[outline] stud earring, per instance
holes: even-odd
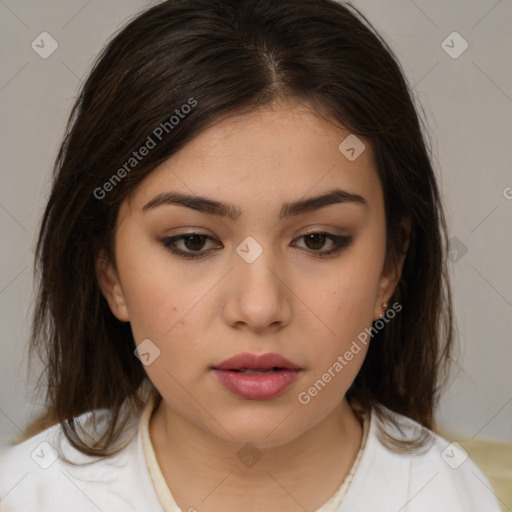
[[[388,302],[384,302],[381,304],[381,308],[384,310],[386,310],[388,306]]]

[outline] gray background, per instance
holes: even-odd
[[[512,441],[512,386],[510,365],[512,360],[512,228],[512,63],[512,2],[508,0],[360,0],[353,3],[362,10],[395,50],[426,116],[433,145],[435,167],[440,175],[454,251],[451,256],[455,306],[459,327],[460,353],[450,386],[441,403],[439,425],[472,437],[497,438]],[[34,381],[34,375],[27,375],[27,338],[32,300],[32,264],[35,233],[48,191],[51,169],[80,80],[84,77],[105,40],[129,18],[151,3],[134,0],[56,0],[50,1],[0,0],[0,44],[2,60],[0,71],[1,152],[0,231],[2,243],[0,281],[0,445],[19,433],[37,406],[26,380]],[[48,32],[58,43],[58,50],[44,60],[30,46],[42,32]],[[453,31],[458,31],[470,46],[457,58],[450,57],[441,44]],[[461,41],[448,39],[452,54],[462,49]]]

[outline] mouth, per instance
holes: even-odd
[[[276,372],[282,370],[300,370],[301,368],[279,354],[271,353],[260,354],[242,353],[234,356],[211,368],[219,370],[225,370],[246,373],[250,372],[261,373],[267,373]]]
[[[281,368],[273,367],[275,368],[263,369],[250,369],[246,368],[240,369],[236,369],[226,370],[229,371],[233,371],[239,373],[241,373],[247,375],[259,375],[264,374],[275,373],[282,370],[286,370],[286,368]]]
[[[210,368],[221,384],[233,394],[239,397],[252,400],[264,400],[276,397],[281,394],[295,381],[302,369],[279,354],[270,353],[259,355],[248,353],[243,353],[230,358],[218,365]]]

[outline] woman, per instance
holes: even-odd
[[[6,452],[0,465],[0,488],[4,510],[75,510],[258,511],[427,511],[499,510],[483,475],[463,453],[432,433],[435,407],[452,345],[452,313],[445,264],[445,225],[436,182],[418,118],[402,72],[390,49],[355,9],[329,0],[168,0],[135,18],[108,44],[85,83],[76,104],[55,167],[55,180],[41,226],[37,255],[40,284],[32,336],[33,347],[47,357],[48,419],[54,425]]]

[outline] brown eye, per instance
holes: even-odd
[[[188,236],[183,238],[184,244],[186,248],[192,251],[197,251],[203,248],[206,240],[206,238],[204,235],[194,234],[195,235]]]
[[[221,248],[222,244],[214,238],[208,235],[196,233],[186,233],[184,234],[162,239],[161,242],[165,248],[174,254],[181,257],[190,259],[199,258],[206,256],[216,249],[209,247],[207,250],[203,250],[209,241],[214,246]]]
[[[314,233],[312,234],[306,235],[305,234],[304,239],[306,246],[310,249],[317,250],[321,249],[324,245],[326,241],[326,237],[325,234],[321,233]]]
[[[351,236],[341,236],[330,233],[318,232],[311,232],[300,237],[296,240],[303,240],[303,245],[295,245],[295,240],[293,245],[305,250],[314,256],[319,257],[324,257],[333,256],[352,243],[353,237]]]

